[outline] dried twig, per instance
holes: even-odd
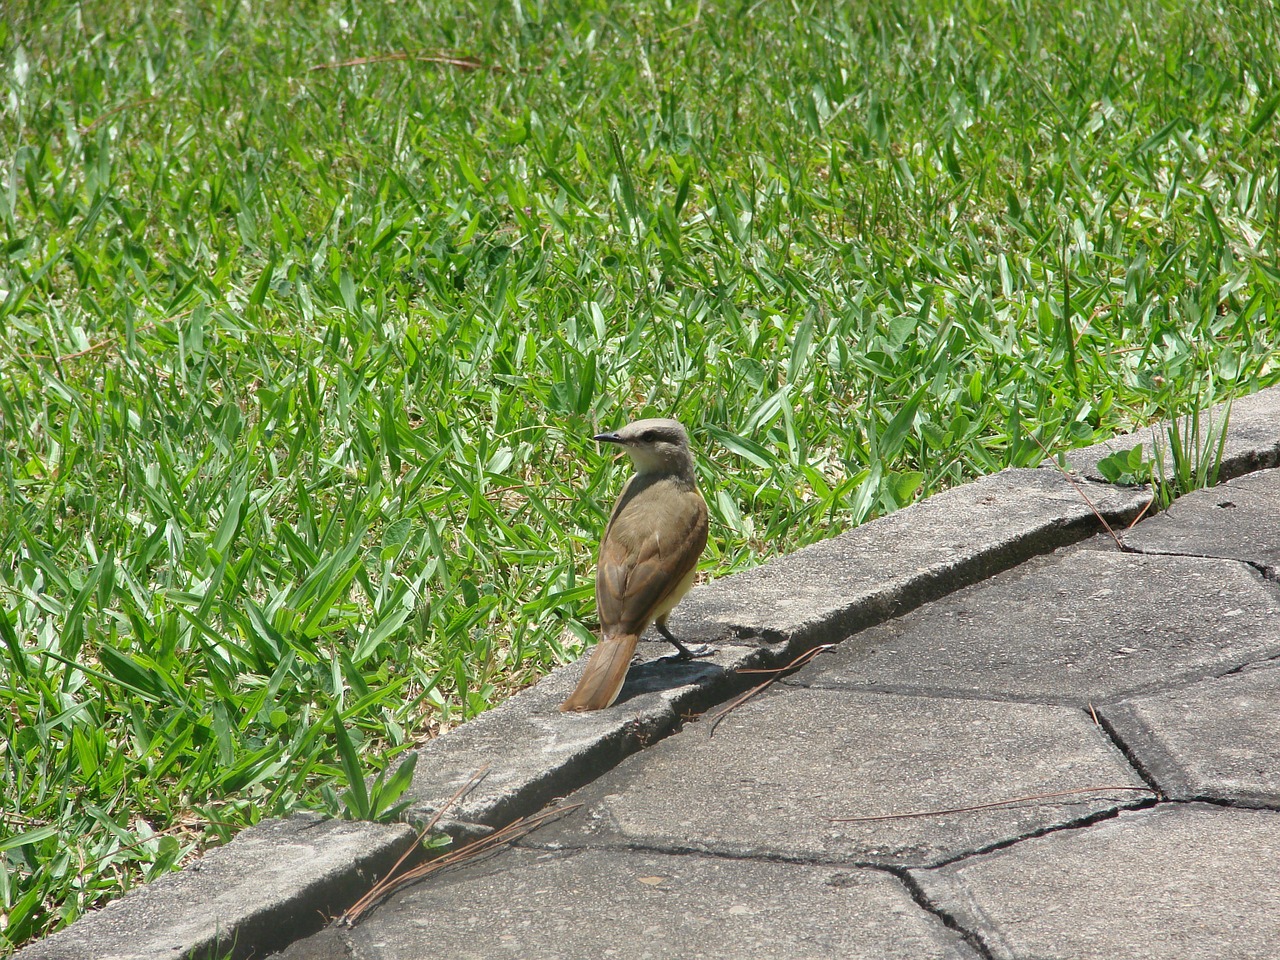
[[[339,925],[351,925],[358,916],[395,886],[394,875],[411,853],[417,850],[427,833],[434,828],[444,814],[449,809],[481,780],[489,768],[485,766],[474,772],[471,776],[440,808],[420,830],[414,841],[398,859],[384,878],[374,885],[372,889],[338,919]]]
[[[53,821],[42,819],[38,819],[15,813],[0,813],[0,824],[3,824],[19,828],[35,828],[44,827],[50,825]]]
[[[26,353],[18,355],[26,359],[51,361],[57,365],[68,361],[77,359],[102,349],[112,347],[118,347],[120,342],[119,337],[111,337],[94,343],[83,349],[70,353],[56,356],[44,354],[34,354]],[[135,329],[135,333],[140,333],[155,327],[154,321],[138,325]],[[178,319],[191,311],[185,311],[168,319]]]
[[[55,359],[58,364],[79,358],[103,348],[117,346],[119,341],[113,338],[97,342],[82,350],[68,354],[61,355]]]
[[[516,493],[527,502],[533,497],[524,491],[537,488],[536,484],[520,483],[492,489],[487,491],[482,495],[487,499],[492,500],[499,499],[511,493]],[[576,496],[558,495],[542,495],[537,498],[543,501],[578,502],[581,498]]]
[[[1122,541],[1099,511],[1080,485],[1061,465],[1051,458],[1047,449],[1034,434],[1028,434],[1031,438],[1040,448],[1046,459],[1050,460],[1054,466],[1071,484],[1115,542],[1118,548],[1123,551],[1125,549]],[[1151,503],[1143,511],[1144,515]]]
[[[105,854],[86,861],[82,860],[79,866],[80,876],[85,876],[90,868],[94,867],[123,853],[137,849],[158,838],[166,836],[177,836],[183,833],[197,834],[196,824],[191,822],[183,822],[168,826],[130,844],[115,848],[109,854]],[[216,821],[202,821],[210,825],[225,826],[234,826]]]
[[[1010,799],[962,807],[875,816],[843,818],[823,818],[834,823],[864,823],[951,815],[1016,804],[1080,794],[1113,791],[1143,792],[1156,793],[1148,788],[1125,785],[1105,785],[1018,797]]]
[[[80,130],[81,136],[91,132],[102,123],[121,112],[135,107],[148,105],[159,102],[161,98],[157,95],[120,104],[104,112]]]
[[[397,877],[394,871],[376,885],[372,890],[337,921],[340,926],[352,927],[358,923],[360,918],[373,904],[400,888],[445,868],[469,861],[508,844],[528,834],[549,820],[575,809],[582,804],[574,804],[548,809],[516,821],[459,849],[409,869]]]
[[[1152,497],[1126,529],[1126,531],[1133,528],[1147,513],[1156,502],[1156,497],[1154,494]]]
[[[708,737],[713,736],[717,726],[723,718],[778,680],[783,675],[808,663],[819,654],[833,648],[836,644],[825,644],[810,649],[794,659],[791,663],[779,668],[749,668],[737,670],[739,674],[756,673],[767,673],[772,675],[768,680],[752,688],[732,701],[721,710],[711,717]]]
[[[58,364],[79,358],[102,349],[117,346],[120,341],[116,338],[112,337],[92,344],[88,347],[72,353],[59,355],[23,353],[17,355],[27,360],[48,361]]]
[[[395,53],[355,58],[348,60],[317,64],[309,68],[310,72],[393,62],[403,62],[408,61],[434,63],[468,71],[479,70],[488,70],[492,72],[503,72],[503,68],[482,63],[474,58],[410,53],[405,50]]]

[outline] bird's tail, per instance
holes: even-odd
[[[616,699],[624,681],[639,640],[637,635],[619,634],[603,638],[597,645],[588,662],[584,673],[571,695],[560,705],[559,710],[565,712],[598,710],[610,706]]]

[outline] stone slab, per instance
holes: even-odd
[[[1084,705],[1226,672],[1245,663],[1280,654],[1280,593],[1247,565],[1231,561],[1174,556],[1150,556],[1098,550],[1067,550],[1035,559],[900,618],[862,632],[793,676],[790,682],[822,686],[1000,697]]]
[[[1085,497],[1115,526],[1128,524],[1151,499],[1141,490],[1071,480],[1056,472],[1038,469],[1010,469],[951,489],[832,538],[694,591],[673,617],[679,635],[731,636],[791,642],[786,652],[793,655],[818,644],[839,641],[858,629],[908,610],[1037,555],[1080,540],[1101,528]]]
[[[1197,805],[1165,804],[1150,810],[1127,813],[1081,830],[1060,831],[935,870],[913,871],[911,875],[931,902],[980,939],[992,958],[1007,960],[1275,960],[1280,933],[1280,813]]]
[[[1272,469],[1249,474],[1213,488],[1193,492],[1177,500],[1166,512],[1139,523],[1123,536],[1126,546],[1144,553],[1164,553],[1236,559],[1253,564],[1275,578],[1280,567],[1280,470]]]
[[[564,715],[555,710],[579,677],[583,661],[554,672],[534,687],[422,748],[410,793],[410,819],[421,822],[438,810],[484,764],[489,768],[483,781],[449,811],[451,833],[463,834],[513,820],[601,775],[624,757],[675,730],[681,718],[730,697],[756,681],[738,675],[740,669],[781,666],[817,644],[838,641],[858,627],[877,622],[1061,544],[1078,541],[1099,527],[1077,486],[1060,475],[1029,469],[1012,469],[948,491],[796,553],[695,589],[673,614],[672,628],[680,638],[717,645],[715,656],[686,665],[658,659],[671,650],[665,643],[642,643],[641,656],[651,661],[633,669],[615,706],[604,712]],[[1092,501],[1116,523],[1137,515],[1147,501],[1139,492],[1085,483]]]
[[[1227,440],[1223,453],[1219,477],[1220,482],[1260,469],[1280,466],[1280,385],[1237,399],[1231,405],[1228,419]],[[1143,445],[1145,459],[1154,459],[1153,435],[1163,443],[1167,462],[1167,422],[1160,422],[1151,427],[1089,446],[1068,451],[1063,455],[1069,467],[1083,477],[1100,481],[1104,479],[1097,470],[1097,462],[1112,453],[1131,450],[1139,444]],[[1201,436],[1206,437],[1210,422],[1219,426],[1227,412],[1226,404],[1218,404],[1201,418]]]
[[[412,784],[406,794],[410,822],[422,822],[447,806],[445,827],[453,834],[481,833],[537,811],[554,797],[568,793],[619,763],[626,756],[668,735],[680,722],[682,714],[728,696],[748,685],[738,669],[759,666],[768,658],[769,649],[721,644],[713,656],[682,664],[665,657],[670,648],[667,644],[643,643],[640,651],[649,661],[632,667],[617,703],[609,710],[564,714],[557,707],[568,696],[585,665],[584,659],[555,673],[494,708],[420,748]],[[483,778],[454,805],[447,803],[474,774],[483,771]]]
[[[1130,754],[1168,796],[1183,799],[1219,799],[1247,804],[1280,806],[1280,665],[1268,664],[1158,695],[1135,698],[1100,707],[1099,713]]]
[[[607,851],[545,852],[510,850],[481,863],[431,878],[393,897],[373,918],[350,930],[333,929],[289,949],[281,960],[421,960],[492,960],[505,957],[527,960],[581,960],[585,958],[670,958],[674,960],[782,960],[976,960],[977,955],[936,917],[919,908],[897,878],[879,871]]]
[[[676,852],[697,851],[730,856],[893,866],[931,864],[1152,799],[1146,790],[1110,790],[1105,787],[1145,788],[1141,779],[1084,711],[1068,707],[833,691],[773,688],[724,717],[711,735],[712,718],[688,725],[679,734],[636,756],[571,798],[585,805],[525,841],[544,846],[641,847]],[[1046,793],[1096,787],[1094,792],[961,813],[857,823],[834,822],[834,818],[872,817],[965,807]]]
[[[317,930],[327,914],[338,914],[358,900],[414,841],[413,831],[402,825],[390,826],[298,816],[285,820],[270,820],[240,832],[230,844],[212,851],[184,870],[158,879],[81,918],[71,926],[16,953],[15,960],[169,960],[197,955],[236,958],[258,956]]]

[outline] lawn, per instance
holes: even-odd
[[[591,636],[593,546],[625,471],[590,436],[639,415],[676,415],[691,429],[713,522],[704,576],[744,569],[956,483],[1280,382],[1280,16],[1272,2],[758,2],[284,3],[13,0],[0,16],[0,788],[0,954],[263,819],[303,808],[363,816],[384,811],[350,784],[577,655]]]

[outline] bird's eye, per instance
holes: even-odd
[[[651,443],[657,439],[657,432],[651,429],[644,432],[641,437],[642,442]]]

